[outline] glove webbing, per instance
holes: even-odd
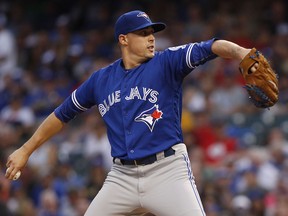
[[[267,95],[258,87],[254,85],[245,85],[244,88],[248,91],[260,98],[261,98],[261,101],[256,100],[254,97],[250,96],[249,97],[250,101],[251,99],[252,101],[256,107],[266,108],[268,106],[265,104],[269,104],[270,101],[271,103],[271,101]]]

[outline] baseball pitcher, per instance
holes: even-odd
[[[152,22],[145,12],[137,10],[128,12],[120,16],[115,24],[115,38],[121,50],[121,58],[109,65],[95,72],[58,107],[42,123],[30,139],[8,157],[7,164],[9,170],[6,174],[7,178],[12,180],[15,174],[25,166],[30,155],[46,141],[59,132],[71,120],[80,113],[90,109],[93,105],[97,107],[107,127],[108,137],[112,148],[111,153],[114,163],[100,191],[91,203],[86,212],[85,216],[113,216],[128,215],[140,207],[158,216],[204,216],[205,212],[198,193],[186,148],[184,143],[181,129],[182,87],[183,79],[197,67],[217,57],[227,58],[239,60],[241,72],[249,82],[246,86],[251,99],[259,107],[267,108],[275,104],[278,99],[278,86],[277,79],[269,64],[263,63],[265,58],[255,49],[248,49],[231,42],[214,38],[210,40],[199,42],[193,42],[179,46],[171,47],[159,52],[155,52],[155,33],[165,29],[166,25],[161,22]],[[270,71],[267,75],[263,78],[264,71]]]

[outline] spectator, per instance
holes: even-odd
[[[0,45],[1,43],[0,50],[0,82],[1,80],[0,86],[4,85],[2,84],[3,80],[2,80],[5,75],[9,74],[12,76],[16,76],[17,60],[17,54],[14,34],[7,28],[7,18],[5,14],[1,13],[0,16]]]
[[[9,105],[3,108],[0,114],[0,119],[7,124],[11,125],[14,129],[14,133],[22,139],[25,139],[27,135],[30,135],[31,131],[34,127],[35,120],[35,116],[33,111],[30,107],[26,106],[23,105],[23,95],[22,95],[18,93],[17,94],[11,95],[9,101]]]
[[[59,205],[59,201],[57,197],[55,192],[51,189],[45,189],[41,194],[41,206],[37,214],[37,216],[47,216],[45,215],[54,216],[60,216]]]
[[[86,119],[86,123],[87,133],[85,136],[83,149],[84,149],[85,158],[89,158],[88,159],[93,161],[93,158],[97,158],[98,154],[99,155],[103,158],[103,166],[107,171],[111,169],[112,164],[111,149],[108,139],[105,126],[102,119],[100,118],[99,114],[95,116],[95,113],[89,113]]]

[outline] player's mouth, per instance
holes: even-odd
[[[151,52],[154,52],[155,47],[153,46],[155,45],[150,45],[152,46],[148,46],[148,50]]]

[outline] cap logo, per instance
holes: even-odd
[[[138,17],[142,17],[146,19],[147,21],[151,22],[151,21],[148,15],[144,12],[140,12],[137,16]]]

